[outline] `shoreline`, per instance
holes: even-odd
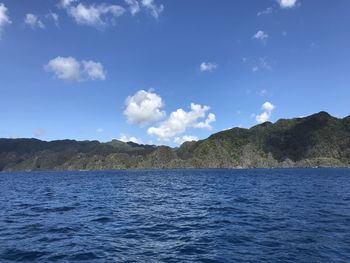
[[[76,173],[95,172],[121,172],[126,171],[126,172],[159,171],[169,171],[194,170],[192,171],[201,170],[206,170],[210,171],[221,170],[247,170],[251,171],[256,170],[313,170],[317,169],[324,170],[346,170],[350,169],[350,166],[346,167],[266,167],[244,168],[236,168],[232,167],[224,168],[138,168],[116,169],[104,169],[94,170],[96,169],[88,170],[27,170],[5,171],[0,171],[0,174],[21,173],[53,173],[57,172],[66,173],[72,172]]]

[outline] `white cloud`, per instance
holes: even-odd
[[[61,6],[65,8],[69,7],[72,3],[78,1],[76,0],[61,0],[60,2]]]
[[[258,124],[263,123],[269,120],[270,115],[266,112],[264,112],[258,115],[256,115],[256,120]]]
[[[45,18],[51,19],[58,28],[59,26],[59,15],[56,13],[51,12],[45,16],[47,17]]]
[[[268,15],[273,13],[273,8],[272,7],[268,7],[268,8],[264,10],[257,13],[257,17],[258,16]]]
[[[269,102],[265,102],[262,106],[261,108],[263,112],[260,114],[255,116],[256,120],[259,124],[262,123],[263,123],[269,120],[272,114],[272,113],[276,107],[276,106]]]
[[[125,13],[125,9],[121,6],[117,5],[97,4],[85,5],[82,3],[73,4],[76,2],[76,0],[61,0],[61,6],[66,9],[67,13],[74,18],[77,24],[82,25],[86,25],[95,27],[100,29],[106,26],[109,22],[113,21],[113,18],[121,16]]]
[[[212,129],[211,123],[216,121],[216,117],[215,114],[211,113],[209,113],[207,118],[204,122],[200,122],[194,125],[196,126],[193,127],[197,128],[208,129]]]
[[[272,112],[275,108],[275,107],[272,103],[268,102],[265,102],[262,106],[262,110],[269,112]]]
[[[136,0],[125,0],[125,2],[129,5],[129,9],[131,14],[134,15],[140,12],[141,9],[138,1]]]
[[[92,26],[97,28],[102,29],[112,22],[113,24],[116,18],[124,15],[127,10],[133,15],[137,14],[143,9],[150,13],[153,17],[157,19],[164,10],[164,5],[157,5],[154,0],[124,0],[127,6],[126,8],[119,5],[112,5],[103,3],[99,4],[94,3],[89,5],[81,3],[81,0],[60,0],[60,7],[66,10],[67,14],[74,18],[77,24],[84,25]]]
[[[164,6],[162,5],[157,6],[154,2],[154,0],[141,0],[141,2],[142,6],[149,10],[152,16],[157,19],[162,12],[163,12],[164,8]]]
[[[163,140],[167,141],[171,138],[183,133],[189,128],[211,128],[210,123],[215,120],[215,114],[209,114],[205,122],[198,122],[199,119],[206,117],[206,112],[211,108],[207,106],[202,106],[198,104],[191,103],[191,109],[188,113],[181,108],[171,113],[168,119],[163,122],[157,127],[152,127],[148,128],[147,132],[149,135],[157,137],[158,140]]]
[[[126,143],[129,142],[131,142],[139,144],[143,144],[143,141],[142,140],[135,137],[129,137],[129,136],[125,134],[121,134],[120,137],[119,139],[118,137],[118,140]]]
[[[49,72],[53,72],[55,76],[59,79],[70,81],[98,80],[105,80],[106,76],[102,64],[97,62],[91,61],[86,61],[78,62],[75,58],[71,57],[56,57],[48,62],[44,67],[45,70]],[[83,67],[80,67],[82,63]]]
[[[178,137],[174,138],[174,143],[178,144],[179,145],[183,144],[184,142],[197,141],[200,139],[196,136],[191,136],[185,135],[181,137]]]
[[[135,94],[127,98],[125,102],[126,108],[124,111],[124,115],[126,116],[129,123],[143,125],[158,121],[165,117],[165,112],[160,109],[163,107],[163,102],[161,97],[155,93],[150,91],[148,92],[144,90],[140,90]]]
[[[203,72],[208,72],[206,71],[210,72],[216,69],[219,66],[215,63],[209,62],[202,62],[200,65],[200,71]]]
[[[81,81],[80,64],[75,58],[71,57],[56,57],[48,62],[48,64],[44,66],[45,70],[49,72],[53,72],[58,79],[66,80],[71,81]]]
[[[4,27],[12,23],[12,22],[9,17],[7,13],[8,9],[6,7],[3,3],[0,3],[0,40],[1,38],[2,32],[4,28]]]
[[[297,3],[297,0],[277,0],[281,8],[290,8],[294,7]]]
[[[27,13],[24,20],[25,25],[27,25],[33,29],[40,28],[40,29],[44,29],[45,27],[44,23],[35,15],[30,13]]]
[[[90,61],[82,61],[82,64],[84,68],[84,71],[91,80],[105,80],[106,78],[106,73],[101,63],[88,60]]]
[[[260,30],[255,34],[253,35],[253,39],[255,39],[259,40],[264,43],[266,43],[267,40],[269,36],[268,34],[261,30]]]

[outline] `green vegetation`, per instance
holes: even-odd
[[[172,148],[164,146],[140,145],[131,142],[126,143],[115,140],[107,143],[101,143],[97,141],[82,141],[66,140],[46,142],[35,139],[0,139],[0,171],[47,170],[89,170],[143,168],[248,168],[297,167],[350,167],[350,116],[343,119],[339,119],[331,116],[324,111],[307,117],[287,120],[282,119],[273,124],[269,122],[246,129],[236,128],[214,134],[207,139],[196,142],[186,142],[178,148]]]

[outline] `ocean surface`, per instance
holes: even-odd
[[[0,262],[188,262],[350,262],[350,170],[342,169],[264,169],[258,170],[170,170],[78,172],[56,172],[0,173]]]

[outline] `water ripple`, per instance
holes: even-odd
[[[110,171],[98,172],[0,173],[0,262],[206,262],[349,262],[350,256],[350,171],[343,169],[275,170],[182,170]]]

